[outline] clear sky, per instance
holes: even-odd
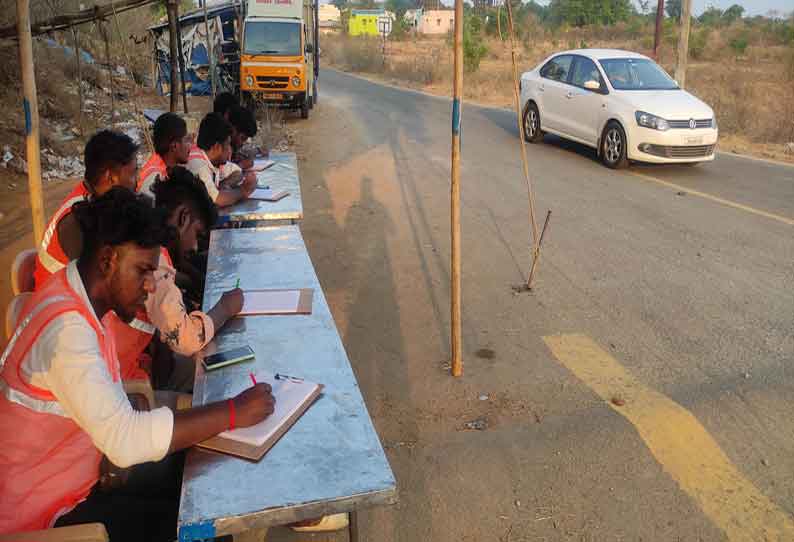
[[[777,10],[783,14],[794,12],[794,0],[693,0],[693,11],[696,16],[702,13],[708,6],[713,5],[724,10],[734,4],[738,4],[744,7],[747,15],[765,15],[771,10]],[[549,0],[538,0],[538,3],[544,4],[548,4]],[[652,0],[649,4],[656,5],[656,1]],[[639,5],[637,1],[633,0],[635,5]]]

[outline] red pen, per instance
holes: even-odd
[[[258,385],[255,377],[253,373],[249,373],[249,375],[254,386]]]

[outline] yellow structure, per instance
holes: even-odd
[[[357,10],[355,9],[351,11],[348,26],[348,31],[351,36],[380,36],[378,22],[379,18],[387,16],[385,10],[380,9],[364,10]]]

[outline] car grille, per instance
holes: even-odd
[[[714,153],[715,145],[681,146],[641,145],[640,150],[647,153],[661,157],[675,159],[686,159],[706,157],[710,156]]]
[[[272,89],[276,89],[287,88],[289,81],[289,77],[279,76],[257,76],[256,80],[260,88]]]
[[[671,129],[691,129],[690,124],[690,120],[668,120],[667,122]],[[700,119],[695,121],[696,123],[696,129],[711,128],[712,124],[712,119]]]

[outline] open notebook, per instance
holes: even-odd
[[[256,376],[258,382],[265,382],[271,385],[275,401],[275,412],[257,425],[224,432],[198,445],[201,447],[257,461],[286,433],[322,393],[323,385],[291,377],[283,377],[259,372]],[[239,392],[251,383],[242,383]]]
[[[237,316],[256,315],[278,315],[301,314],[312,314],[313,289],[282,289],[260,290],[245,290],[243,308]]]
[[[253,191],[249,197],[249,199],[260,200],[264,201],[275,202],[280,200],[288,196],[290,192],[281,190],[281,191],[274,190],[267,188],[258,188]]]

